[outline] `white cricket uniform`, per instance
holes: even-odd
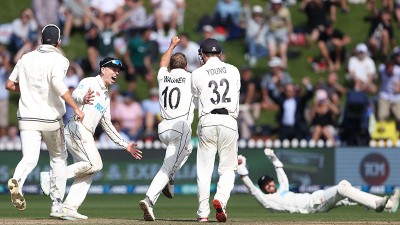
[[[199,116],[199,122],[197,132],[199,139],[199,148],[197,152],[197,174],[198,188],[199,208],[197,212],[198,216],[202,218],[207,218],[210,212],[209,204],[211,176],[214,168],[215,156],[217,152],[219,156],[218,172],[220,177],[217,186],[217,191],[213,199],[217,199],[226,207],[232,189],[234,185],[235,174],[234,173],[237,167],[237,147],[238,131],[237,118],[239,110],[240,73],[235,66],[223,62],[217,57],[210,57],[204,65],[192,72],[192,93],[198,98]],[[227,113],[214,114],[219,109]]]
[[[100,123],[104,131],[115,143],[122,148],[126,149],[129,143],[122,139],[120,135],[111,122],[110,105],[110,98],[108,93],[108,89],[99,75],[95,77],[91,77],[81,80],[78,86],[74,91],[72,96],[80,108],[85,114],[85,116],[82,122],[76,121],[74,117],[70,119],[64,130],[68,150],[73,157],[75,163],[67,167],[67,178],[75,178],[68,195],[64,203],[64,207],[77,210],[84,200],[89,189],[95,173],[101,170],[103,165],[102,160],[93,137],[96,127]],[[83,104],[83,98],[90,88],[94,93],[94,97],[93,104]]]
[[[191,90],[191,74],[182,69],[173,69],[170,73],[166,67],[160,67],[157,78],[159,85],[159,99],[162,121],[158,126],[158,134],[160,139],[167,147],[163,164],[161,168],[154,178],[146,194],[150,201],[155,204],[162,190],[169,180],[174,177],[175,172],[182,167],[185,162],[192,151],[191,138],[191,124],[193,120],[194,104],[194,99]]]
[[[347,201],[341,201],[346,198],[352,201],[373,209],[377,208],[375,203],[383,198],[359,190],[351,186],[350,182],[343,180],[337,185],[331,187],[325,190],[319,190],[312,193],[296,193],[289,191],[289,184],[287,176],[282,168],[276,168],[276,172],[279,185],[277,192],[272,194],[264,194],[260,189],[255,186],[248,176],[241,177],[243,181],[252,195],[256,198],[261,205],[270,210],[278,212],[300,213],[304,214],[320,212],[327,212],[333,208],[340,205],[348,205],[353,203]]]
[[[65,94],[68,90],[63,81],[69,66],[69,62],[56,47],[49,45],[41,45],[35,50],[26,54],[18,61],[11,74],[9,80],[19,84],[20,90],[20,94],[19,105],[17,114],[19,123],[23,157],[16,167],[13,177],[19,182],[21,190],[24,183],[27,177],[36,166],[39,159],[41,144],[41,139],[45,142],[50,155],[50,166],[53,171],[50,178],[50,195],[52,199],[63,199],[65,191],[66,181],[65,175],[67,154],[64,140],[62,116],[65,114],[65,103],[61,96]]]

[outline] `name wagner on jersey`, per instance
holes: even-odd
[[[168,76],[164,76],[164,82],[167,83],[185,83],[186,79],[187,78],[182,77],[176,78]]]

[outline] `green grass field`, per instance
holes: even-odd
[[[0,195],[0,224],[116,224],[148,224],[149,222],[143,220],[142,213],[137,203],[144,197],[141,195],[89,195],[81,207],[79,211],[90,218],[86,221],[63,221],[49,218],[50,208],[51,203],[50,199],[42,195],[26,195],[27,203],[27,209],[21,212],[16,210],[11,203],[8,195]],[[312,214],[307,215],[282,213],[272,213],[260,206],[256,200],[250,195],[246,194],[237,194],[231,196],[227,210],[228,214],[228,224],[400,224],[400,217],[399,213],[376,213],[372,210],[367,210],[363,207],[359,206],[347,206],[334,209],[328,213]],[[196,223],[197,197],[193,195],[187,196],[183,195],[179,195],[171,200],[161,196],[155,207],[155,211],[156,221],[152,224],[192,224]],[[212,208],[210,216],[210,223],[216,223],[215,212]]]

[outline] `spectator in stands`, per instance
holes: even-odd
[[[89,24],[85,29],[85,35],[84,37],[86,42],[87,48],[87,54],[90,67],[91,71],[94,72],[99,70],[99,67],[97,61],[98,52],[97,47],[99,40],[99,32],[98,27],[93,24]]]
[[[76,62],[71,62],[70,66],[69,66],[65,76],[63,80],[67,87],[71,87],[75,88],[78,86],[79,82],[83,77],[84,73],[80,65]]]
[[[243,139],[249,140],[253,134],[255,123],[259,119],[261,107],[261,88],[260,81],[258,77],[253,77],[253,70],[249,67],[246,66],[241,68],[241,84],[239,100],[239,114],[238,118],[239,136]]]
[[[391,57],[390,57],[393,61],[395,65],[394,66],[394,70],[397,74],[398,71],[400,71],[400,46],[396,46],[393,50],[391,54]]]
[[[213,13],[211,21],[212,26],[220,30],[220,33],[225,33],[225,39],[228,40],[244,37],[244,33],[242,28],[240,26],[240,16],[242,12],[241,2],[237,0],[218,0]]]
[[[311,131],[312,135],[311,136],[312,140],[316,141],[322,139],[328,141],[332,144],[335,144],[335,134],[337,133],[336,129],[337,123],[336,123],[340,112],[339,107],[336,105],[329,99],[327,91],[323,89],[317,89],[313,104],[311,108],[310,114],[311,118]]]
[[[7,49],[6,45],[0,43],[0,57],[2,62],[2,66],[4,66],[5,67],[7,71],[11,71],[11,57],[10,53]]]
[[[392,60],[388,60],[379,66],[380,84],[381,84],[379,93],[378,110],[378,120],[388,120],[392,114],[395,118],[398,123],[400,122],[400,71],[398,70],[395,71],[394,68],[395,64]]]
[[[85,25],[90,24],[89,19],[92,15],[89,8],[90,6],[90,0],[63,0],[63,4],[65,8],[64,16],[65,18],[62,37],[63,35],[62,44],[64,45],[68,45],[69,43],[69,38],[73,27],[85,27]]]
[[[122,127],[122,131],[128,135],[130,140],[136,141],[141,137],[143,129],[143,120],[144,114],[141,106],[139,102],[137,102],[136,98],[133,93],[125,92],[123,103],[117,104],[115,112],[115,118],[121,122]]]
[[[145,129],[144,136],[145,140],[150,140],[152,141],[157,138],[157,131],[158,125],[161,121],[161,118],[159,114],[160,112],[160,107],[158,89],[156,88],[151,88],[150,91],[150,98],[142,101],[142,107],[145,117]]]
[[[328,1],[318,0],[302,0],[300,5],[300,9],[306,14],[307,18],[307,24],[306,28],[307,38],[310,44],[311,45],[318,40],[320,33],[320,31],[324,25],[327,21],[327,19],[329,12],[324,3]]]
[[[0,143],[5,143],[7,148],[8,149],[13,150],[17,149],[21,149],[21,138],[20,138],[17,126],[12,124],[8,126],[7,131],[7,135],[4,136],[0,138]]]
[[[263,8],[259,5],[254,5],[251,11],[249,6],[248,1],[245,1],[244,7],[245,17],[246,25],[245,23],[246,35],[246,44],[248,59],[247,59],[250,66],[252,67],[256,65],[258,59],[266,57],[268,54],[268,48],[267,43],[266,36],[268,32],[268,26],[265,22],[263,15]]]
[[[109,87],[110,104],[110,110],[111,118],[116,118],[117,114],[118,107],[117,106],[121,104],[123,101],[124,96],[120,93],[120,89],[118,85],[119,84],[114,84]]]
[[[328,95],[329,100],[338,107],[340,108],[341,100],[341,96],[346,94],[347,92],[346,88],[338,81],[338,76],[336,72],[330,72],[327,77],[327,81],[322,81],[317,85],[316,89],[322,89],[326,91]]]
[[[213,38],[219,40],[216,34],[214,27],[211,25],[207,25],[209,24],[202,26],[202,38],[201,42],[202,41],[209,38]]]
[[[328,64],[330,71],[340,70],[341,64],[345,58],[345,46],[349,44],[351,40],[349,36],[346,35],[338,29],[333,26],[332,22],[329,21],[325,23],[323,31],[320,34],[318,41],[318,47],[322,56]]]
[[[391,16],[390,12],[386,10],[382,10],[382,11],[374,13],[377,14],[371,18],[370,17],[371,25],[369,32],[369,38],[368,43],[373,57],[383,58],[387,57],[389,52],[390,46],[395,46],[395,40],[393,27],[391,21]]]
[[[268,47],[269,52],[271,57],[279,55],[283,62],[284,67],[288,66],[287,65],[287,60],[288,38],[292,31],[292,25],[291,16],[290,12],[288,8],[282,4],[282,0],[271,0],[271,5],[267,8],[266,13],[266,20],[269,26],[269,31],[267,35]]]
[[[350,57],[348,64],[348,71],[350,78],[354,84],[358,80],[360,81],[362,86],[362,90],[364,90],[368,93],[372,94],[376,94],[377,90],[377,86],[375,85],[373,81],[376,75],[376,68],[375,63],[368,55],[368,47],[363,43],[359,43],[355,49],[357,55]]]
[[[369,126],[369,110],[370,104],[368,96],[364,90],[365,86],[363,85],[362,81],[357,79],[354,84],[354,88],[348,92],[346,98],[346,102],[344,110],[343,117],[340,127],[339,135],[343,146],[349,145],[350,146],[368,146],[370,139],[370,135],[368,130]]]
[[[37,0],[36,0],[32,0],[32,9],[34,13],[37,22],[40,29],[47,25],[48,24],[54,24],[58,26],[59,26],[60,20],[59,10],[60,6],[60,1]]]
[[[154,87],[154,80],[153,82],[155,72],[154,72],[151,61],[152,44],[150,38],[152,31],[150,27],[146,27],[142,34],[131,38],[128,43],[128,48],[124,57],[124,60],[128,67],[128,70],[125,78],[128,83],[128,91],[134,91],[136,88],[136,80],[138,75],[142,75],[145,80],[148,84],[149,88]]]
[[[4,65],[4,59],[2,55],[0,55],[0,134],[5,134],[5,129],[6,131],[8,124],[9,126],[9,92],[8,90],[4,88],[10,74],[10,70]]]
[[[200,47],[197,43],[190,40],[189,34],[185,33],[181,33],[179,36],[180,40],[179,45],[174,49],[173,53],[179,52],[183,53],[186,57],[187,61],[187,71],[191,72],[200,66],[200,63],[198,57],[198,50]]]
[[[33,12],[30,8],[26,8],[21,11],[20,16],[20,17],[13,20],[12,23],[12,33],[9,42],[9,47],[11,52],[14,53],[18,52],[18,51],[25,43],[30,42],[34,40],[38,40],[37,34],[38,30],[38,25],[35,19]]]
[[[304,113],[306,105],[309,99],[311,99],[313,95],[313,87],[309,78],[305,76],[302,81],[306,88],[306,93],[302,95],[298,95],[294,84],[290,83],[285,85],[285,92],[279,96],[275,96],[273,92],[278,81],[278,77],[274,76],[268,86],[269,94],[271,98],[280,108],[277,114],[277,120],[279,125],[278,132],[278,138],[281,140],[287,139],[290,140],[295,138],[299,140],[307,137],[308,133],[308,127],[305,118]]]
[[[176,36],[178,23],[182,23],[183,21],[185,6],[185,0],[151,0],[151,4],[154,11],[155,22],[156,24],[157,32],[159,36],[165,36],[166,26],[168,29],[168,37]]]
[[[116,20],[116,21],[113,25],[113,30],[119,30],[123,32],[127,32],[131,35],[133,36],[140,33],[141,30],[145,27],[149,25],[148,22],[148,18],[146,9],[143,5],[143,1],[141,0],[126,0],[125,4],[126,8],[126,10],[124,11],[122,16]]]
[[[106,150],[114,149],[118,150],[120,149],[122,150],[120,146],[116,145],[115,142],[113,142],[105,132],[102,132],[99,137],[98,143],[101,147],[101,149],[108,149]],[[113,120],[111,121],[114,126],[116,130],[122,138],[122,139],[126,140],[130,140],[128,135],[124,132],[122,130],[121,122],[118,120]]]
[[[109,14],[113,15],[111,16],[116,16],[116,12],[117,14],[119,10],[120,11],[122,12],[122,7],[124,6],[125,2],[124,0],[111,0],[113,1],[107,0],[90,0],[90,6],[92,10],[94,10],[98,18],[102,20],[104,15]]]
[[[280,96],[284,91],[286,85],[292,83],[292,78],[288,72],[284,69],[284,65],[282,61],[279,57],[272,57],[270,61],[268,63],[269,69],[270,67],[270,72],[265,75],[264,76],[261,82],[264,109],[268,109],[273,106],[270,101],[269,94],[268,86],[274,79],[276,80],[272,94],[276,97]]]
[[[37,39],[32,39],[32,41],[25,42],[22,47],[18,50],[14,56],[13,61],[14,65],[15,64],[17,63],[19,59],[21,59],[23,55],[36,49],[40,44],[39,40]]]

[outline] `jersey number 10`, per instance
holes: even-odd
[[[168,94],[168,91],[169,87],[167,86],[162,92],[163,100],[164,106],[163,104],[164,109],[167,109],[167,101],[170,109],[176,109],[178,106],[180,102],[181,90],[177,87],[172,88],[170,92]],[[175,99],[175,104],[173,104],[173,93],[176,92],[177,92],[176,101]]]

